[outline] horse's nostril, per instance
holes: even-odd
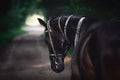
[[[51,63],[51,67],[54,72],[59,73],[63,71],[64,69],[64,58],[60,56],[56,57],[52,57],[54,56],[50,57]]]
[[[64,66],[59,67],[59,66],[54,67],[56,68],[52,68],[54,72],[55,71],[57,73],[59,73],[63,71],[64,70]]]
[[[64,63],[53,63],[55,64],[51,64],[51,67],[54,72],[59,73],[63,71],[64,69]]]
[[[62,60],[60,59],[56,59],[55,62],[56,65],[60,65],[63,64]]]

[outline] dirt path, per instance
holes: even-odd
[[[42,37],[43,36],[38,35],[38,33],[33,31],[32,33],[29,33],[15,37],[11,43],[8,46],[5,50],[4,54],[8,54],[5,57],[5,62],[1,64],[0,71],[0,80],[70,80],[70,63],[69,61],[65,63],[65,69],[64,71],[60,73],[56,73],[51,70],[50,66],[48,50],[44,41]]]

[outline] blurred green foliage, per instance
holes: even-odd
[[[49,14],[47,15],[51,16],[63,14],[71,14],[84,15],[91,16],[96,18],[96,17],[101,19],[114,20],[120,20],[120,4],[119,6],[120,1],[118,0],[43,0],[44,7],[47,9]]]
[[[74,47],[72,45],[67,52],[67,56],[70,57],[71,57],[71,56],[73,52]]]
[[[39,10],[41,10],[42,8],[43,12],[45,12],[44,7],[43,9],[41,2],[43,1],[41,0],[3,0],[2,2],[1,0],[0,7],[0,47],[4,45],[2,44],[4,44],[11,39],[12,39],[12,37],[16,36],[16,35],[24,33],[21,29],[22,26],[24,25],[27,15],[35,13],[38,13],[39,15]]]

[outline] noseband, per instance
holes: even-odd
[[[53,52],[54,53],[49,55],[57,58],[60,57],[58,56],[64,57],[65,53],[64,55],[62,54],[57,54],[55,50],[55,47],[54,47],[51,35],[50,31],[51,33],[52,31],[50,25],[50,21],[52,20],[48,20],[47,25],[47,29],[49,29],[45,32],[48,32],[49,37],[51,46],[53,51]],[[61,17],[59,17],[58,22],[58,26],[60,31],[67,42],[69,45],[70,43],[70,42],[67,37],[67,26],[69,21],[73,15],[72,15],[68,16],[68,17],[65,23],[64,30],[62,31],[60,23],[61,23],[60,20],[61,22]],[[84,19],[85,19],[85,17],[81,17],[83,18],[79,18],[81,19],[78,21],[76,33],[74,42],[74,46],[76,46],[76,42],[77,43],[80,30],[82,24]],[[65,51],[67,51],[66,49]],[[63,33],[63,31],[64,31],[64,32]]]

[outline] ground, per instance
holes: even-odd
[[[65,69],[64,71],[60,73],[56,73],[51,70],[49,59],[49,55],[47,47],[45,43],[42,35],[41,35],[43,32],[43,30],[39,31],[40,30],[33,30],[33,27],[27,26],[24,28],[29,28],[32,30],[28,30],[31,32],[28,32],[25,34],[20,35],[13,38],[12,40],[7,46],[4,50],[3,52],[4,56],[3,55],[4,59],[0,64],[0,80],[70,80],[71,71],[70,70],[70,58],[67,57],[65,60]]]

